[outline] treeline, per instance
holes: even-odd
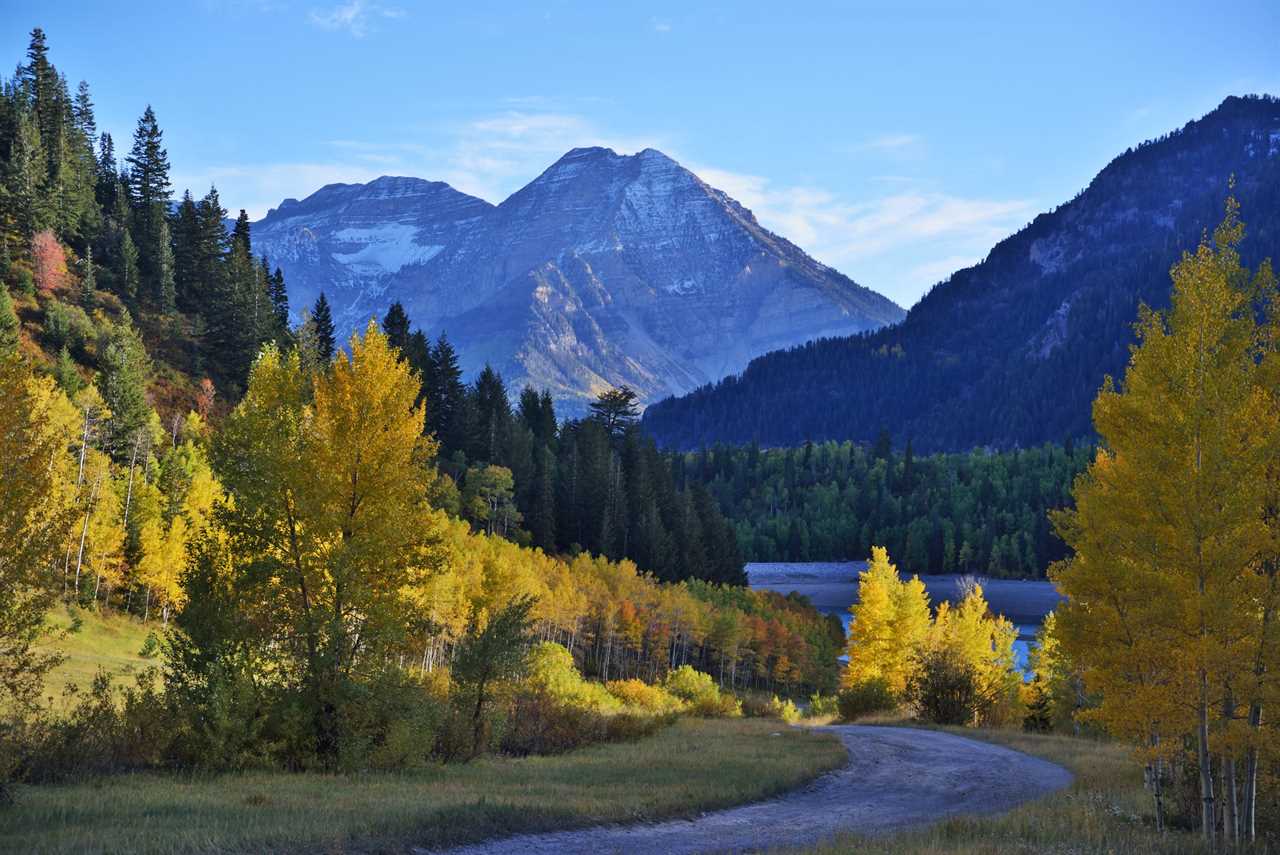
[[[75,374],[104,367],[105,356],[98,344],[109,321],[127,328],[140,323],[148,340],[165,342],[161,356],[175,374],[160,379],[176,395],[194,396],[197,379],[206,376],[232,401],[241,392],[251,361],[265,341],[283,341],[289,334],[286,290],[281,270],[252,255],[248,218],[243,211],[230,235],[216,188],[197,201],[188,193],[174,206],[168,155],[155,113],[148,105],[137,123],[129,150],[118,153],[112,135],[98,130],[89,85],[82,81],[71,96],[67,82],[49,59],[45,33],[33,30],[26,61],[0,91],[0,276],[19,296],[19,312],[42,326],[40,344],[60,361],[59,378],[70,385],[78,384]]]
[[[414,330],[400,303],[395,303],[381,323],[387,338],[405,357],[420,380],[419,399],[426,408],[425,431],[439,442],[439,467],[451,482],[441,499],[445,507],[482,530],[554,553],[574,555],[582,550],[616,560],[629,559],[661,580],[701,579],[717,583],[745,584],[742,558],[733,531],[708,491],[698,484],[677,484],[669,461],[639,429],[636,396],[627,388],[604,391],[592,405],[589,418],[559,422],[549,392],[524,388],[515,407],[501,375],[487,366],[472,384],[464,383],[456,352],[443,333],[433,344],[420,330]],[[331,329],[328,306],[322,293],[303,332],[321,319],[320,327]]]
[[[518,745],[542,745],[526,732],[531,717],[560,715],[555,697],[511,710],[531,643],[539,639],[563,646],[582,673],[604,681],[661,684],[679,698],[683,682],[704,680],[709,688],[684,699],[697,709],[736,710],[736,703],[690,669],[716,675],[722,690],[831,691],[843,634],[838,623],[798,599],[701,582],[664,585],[627,562],[581,553],[569,561],[472,529],[442,507],[448,480],[436,467],[436,442],[425,433],[420,379],[373,324],[330,363],[308,366],[300,350],[267,345],[251,372],[246,394],[216,431],[194,413],[160,438],[164,450],[149,478],[134,458],[122,464],[86,442],[79,411],[49,376],[38,375],[10,343],[0,353],[0,588],[0,648],[6,655],[6,680],[0,684],[0,753],[9,768],[38,779],[59,743],[113,723],[101,756],[76,762],[126,765],[174,764],[226,768],[275,763],[296,768],[466,757],[503,743],[503,734],[525,733]],[[160,678],[115,701],[102,683],[70,724],[32,725],[20,715],[39,706],[41,680],[56,659],[38,646],[46,611],[62,592],[73,598],[78,584],[82,604],[98,608],[126,607],[132,589],[169,623]],[[616,686],[619,697],[646,697],[644,687]],[[139,743],[128,737],[141,731],[167,735]],[[140,558],[128,554],[136,530]],[[78,400],[97,399],[90,386]]]
[[[677,482],[705,486],[733,525],[741,551],[748,561],[864,560],[874,546],[885,546],[908,573],[975,573],[1000,577],[1043,578],[1050,563],[1066,556],[1065,546],[1052,530],[1047,511],[1070,505],[1072,480],[1087,466],[1092,451],[1085,447],[1047,445],[1014,452],[914,455],[910,441],[898,452],[884,432],[873,446],[843,442],[808,443],[796,448],[761,449],[757,444],[745,447],[717,446],[697,452],[671,454]]]

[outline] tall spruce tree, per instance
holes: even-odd
[[[134,241],[139,251],[139,272],[143,293],[165,309],[172,305],[174,288],[172,262],[168,238],[168,205],[170,198],[169,162],[167,152],[163,145],[163,136],[152,107],[148,105],[136,126],[132,148],[126,160],[129,166],[129,183]]]
[[[397,301],[392,303],[382,322],[382,328],[387,337],[390,344],[403,352],[408,344],[410,333],[410,321],[401,303]]]
[[[329,304],[323,290],[313,306],[311,320],[314,333],[318,359],[325,365],[331,361],[336,350],[335,329]]]

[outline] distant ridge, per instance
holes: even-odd
[[[900,446],[910,437],[916,450],[961,450],[979,446],[1006,448],[1091,436],[1090,405],[1105,375],[1123,372],[1139,303],[1168,305],[1170,266],[1219,222],[1232,175],[1248,232],[1242,250],[1247,261],[1280,257],[1280,102],[1269,96],[1228,97],[1215,111],[1171,134],[1127,151],[1105,167],[1080,195],[995,246],[984,261],[937,285],[897,326],[868,335],[818,341],[758,358],[741,374],[647,409],[643,423],[661,444],[691,449],[716,442],[792,445],[811,439],[870,441],[887,428]]]

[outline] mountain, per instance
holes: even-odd
[[[495,207],[442,184],[404,178],[381,178],[366,185],[331,185],[300,202],[288,200],[253,226],[254,248],[283,267],[294,308],[307,306],[325,289],[340,328],[355,328],[399,299],[414,322],[431,333],[447,332],[468,371],[493,364],[515,389],[527,382],[550,390],[571,413],[603,387],[628,383],[647,401],[690,390],[743,368],[753,356],[813,339],[874,329],[903,318],[896,304],[809,257],[793,244],[761,227],[751,212],[662,153],[649,149],[626,157],[603,147],[572,150],[529,184]]]
[[[1229,97],[1213,112],[1173,133],[1125,152],[1102,170],[1083,193],[995,246],[984,261],[935,286],[899,325],[871,334],[818,341],[756,358],[742,374],[647,408],[643,423],[661,444],[688,448],[716,442],[786,445],[821,439],[872,441],[886,428],[900,445],[910,438],[916,450],[959,450],[980,446],[1006,448],[1091,436],[1090,405],[1105,375],[1122,375],[1140,302],[1160,308],[1168,305],[1171,266],[1221,220],[1231,176],[1247,230],[1241,253],[1248,264],[1280,254],[1280,101],[1268,96]]]
[[[296,313],[313,304],[322,290],[328,293],[339,330],[353,331],[375,315],[380,317],[396,297],[387,294],[388,286],[405,268],[416,268],[472,229],[495,208],[489,202],[461,193],[444,183],[413,178],[384,176],[366,184],[331,184],[303,200],[287,199],[251,227],[254,252],[264,253],[286,273],[290,302]]]

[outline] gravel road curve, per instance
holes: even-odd
[[[935,822],[955,814],[995,814],[1069,785],[1073,778],[1066,768],[1010,749],[941,732],[907,728],[847,725],[827,728],[839,736],[849,751],[850,763],[800,789],[766,801],[705,814],[693,819],[644,824],[595,827],[571,831],[523,835],[447,850],[450,855],[570,855],[574,853],[644,855],[676,855],[680,853],[747,852],[775,847],[813,844],[838,832],[876,834]]]

